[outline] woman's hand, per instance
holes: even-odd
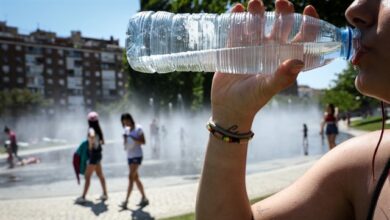
[[[250,128],[255,115],[274,95],[294,83],[299,73],[305,65],[301,60],[285,60],[278,68],[274,74],[258,74],[252,75],[215,73],[211,91],[212,117],[215,122],[225,128],[237,125],[240,132],[247,132]],[[276,13],[283,14],[294,12],[294,7],[292,3],[286,0],[277,0],[275,4],[276,9]],[[265,10],[263,3],[259,0],[251,0],[248,4],[248,12],[255,14],[263,14]],[[312,6],[307,6],[304,11],[303,14],[315,17],[319,17],[316,11]],[[232,12],[237,13],[245,11],[244,5],[238,4],[233,7]],[[312,37],[299,33],[295,36],[294,41],[301,41]],[[285,41],[286,37],[282,37],[279,41]],[[287,36],[286,32],[281,36]],[[271,33],[272,40],[275,40]]]

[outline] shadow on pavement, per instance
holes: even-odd
[[[90,201],[88,201],[82,204],[74,203],[77,205],[79,205],[85,207],[90,207],[92,212],[96,215],[94,216],[99,216],[100,214],[105,212],[108,211],[108,207],[103,200],[97,203],[94,203]]]
[[[132,220],[155,220],[155,218],[151,216],[151,214],[142,210],[145,207],[141,207],[137,209],[123,209],[119,210],[120,212],[125,211],[129,211],[133,212],[131,214]]]

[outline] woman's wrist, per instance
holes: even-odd
[[[230,110],[225,110],[221,111],[212,109],[212,121],[224,128],[229,128],[233,126],[237,126],[237,127],[236,131],[242,133],[250,131],[253,123],[254,115],[247,114],[239,112],[235,112]]]

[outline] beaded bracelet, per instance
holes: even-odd
[[[206,127],[210,132],[213,136],[225,142],[230,143],[247,143],[253,138],[254,134],[252,131],[251,131],[244,133],[239,133],[234,131],[239,127],[235,125],[227,129],[222,128],[218,125],[210,118],[210,119],[207,123]]]

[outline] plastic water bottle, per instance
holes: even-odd
[[[198,14],[175,14],[167,12],[155,12],[148,11],[138,13],[130,19],[127,32],[126,45],[126,50],[128,62],[134,70],[147,73],[164,73],[176,71],[212,72],[217,71],[227,73],[273,73],[282,62],[288,59],[299,59],[305,62],[305,70],[311,69],[322,66],[334,59],[340,57],[349,59],[354,52],[353,45],[353,40],[358,38],[359,32],[348,27],[344,28],[338,28],[331,24],[319,19],[294,13],[285,15],[279,15],[272,12],[266,12],[262,15],[247,13],[228,13],[219,15],[202,13]]]

